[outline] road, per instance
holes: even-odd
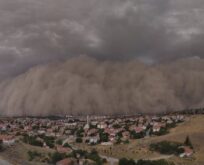
[[[168,159],[174,156],[175,155],[162,155],[154,158],[146,159],[147,160],[153,160],[151,161],[155,160],[166,159]]]
[[[8,162],[4,160],[3,161],[0,157],[0,165],[13,165]]]

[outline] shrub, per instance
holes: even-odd
[[[84,157],[87,153],[87,151],[82,150],[78,149],[80,150],[74,150],[72,153],[73,157],[77,158],[77,155],[80,155],[80,157]]]
[[[174,122],[170,124],[167,124],[167,129],[174,128],[176,127],[176,123]]]
[[[103,158],[102,160],[101,157],[97,154],[99,153],[95,150],[93,150],[89,153],[87,153],[86,157],[91,160],[95,161],[97,165],[102,165],[104,162]]]
[[[73,148],[67,143],[66,143],[62,146],[68,148]]]
[[[101,133],[103,132],[99,133],[101,143],[102,142],[108,142],[108,138],[109,138],[107,133]]]
[[[152,134],[159,136],[165,135],[166,134],[170,132],[166,129],[168,128],[164,128],[162,127],[159,132],[155,132]]]
[[[62,143],[62,139],[58,139],[56,142],[57,143],[55,144],[62,145],[63,141]]]
[[[132,138],[135,139],[145,138],[143,137],[145,136],[143,132],[137,133],[135,131],[131,131],[130,133]]]
[[[4,141],[0,140],[0,151],[4,150],[3,149],[3,142]]]
[[[153,161],[149,160],[138,160],[137,163],[132,159],[129,159],[123,158],[119,160],[119,165],[174,165],[174,163],[170,162],[167,161],[162,159],[163,160],[157,160]]]
[[[46,145],[51,148],[55,148],[53,147],[55,146],[53,141],[47,141],[49,140],[45,141]]]
[[[57,152],[54,153],[50,155],[51,159],[51,162],[55,164],[57,162],[65,158],[66,158],[66,154]]]
[[[122,127],[118,124],[114,124],[113,127],[113,128],[117,129]]]
[[[83,132],[84,132],[83,128],[81,128],[76,131],[76,136],[79,137],[83,137]]]
[[[183,145],[181,143],[173,142],[165,141],[161,141],[163,142],[155,143],[151,144],[150,146],[150,150],[156,151],[161,153],[162,154],[179,154],[180,152],[179,147]]]
[[[83,139],[82,141],[82,138],[78,137],[77,139],[76,137],[76,143],[82,143]]]
[[[185,140],[184,145],[188,146],[193,149],[193,146],[189,137],[188,135]]]
[[[31,161],[37,157],[40,157],[41,155],[41,153],[39,153],[36,151],[28,151],[29,161]]]
[[[149,161],[151,160],[140,160],[135,164],[138,165],[174,165],[174,163],[173,162],[169,162],[165,160],[161,159],[162,160]]]
[[[26,133],[23,138],[23,142],[26,143],[30,144],[31,145],[38,146],[42,147],[43,146],[43,142],[42,142],[36,139],[38,138],[35,136],[28,136]]]
[[[127,144],[131,143],[128,141],[130,140],[126,140],[122,143]]]
[[[135,161],[131,159],[129,160],[125,158],[121,158],[119,161],[119,165],[136,165]]]

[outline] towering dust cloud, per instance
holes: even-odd
[[[116,114],[134,114],[138,112],[150,113],[155,113],[174,110],[178,110],[186,108],[204,106],[204,60],[191,58],[174,62],[170,64],[161,64],[154,66],[144,64],[135,60],[123,62],[99,61],[86,56],[79,57],[70,59],[65,62],[36,67],[25,73],[13,79],[2,82],[0,86],[0,113],[3,115],[13,116],[18,115],[46,115],[69,114],[75,115],[96,114],[107,114],[111,115]]]

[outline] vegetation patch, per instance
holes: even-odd
[[[154,143],[150,145],[150,150],[160,152],[158,153],[165,154],[173,154],[177,155],[183,152],[183,150],[178,147],[180,147],[184,144],[176,142],[162,141],[162,142]]]
[[[169,162],[165,160],[161,159],[161,160],[150,161],[152,160],[144,160],[134,161],[133,159],[129,159],[123,158],[119,160],[119,165],[174,165],[174,164],[173,162]]]

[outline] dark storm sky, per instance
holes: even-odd
[[[173,60],[178,58],[197,57],[204,57],[204,0],[0,0],[0,79],[19,74],[31,67],[40,64],[63,59],[84,54],[100,59],[113,60],[120,60],[136,58],[149,63]]]

